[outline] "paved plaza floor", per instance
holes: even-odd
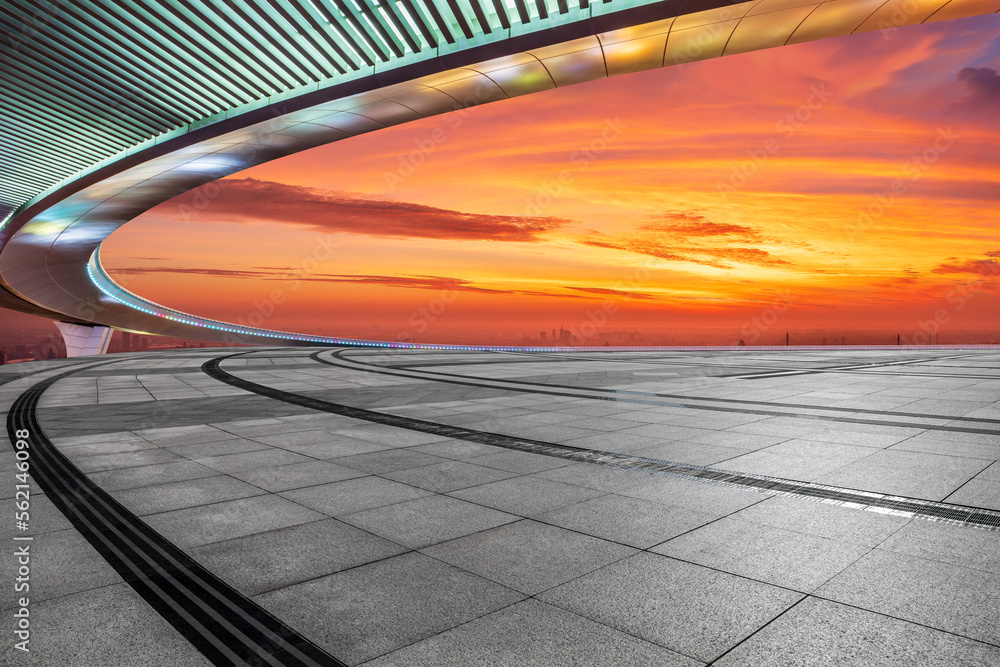
[[[0,501],[5,505],[0,665],[130,665],[601,666],[808,666],[947,667],[1000,665],[1000,351],[992,349],[562,352],[481,352],[306,348],[216,348],[89,357],[0,367],[0,408],[12,440],[0,448]],[[25,459],[31,477],[16,478]]]

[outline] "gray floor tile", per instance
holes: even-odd
[[[442,632],[518,601],[523,595],[419,553],[410,553],[295,585],[256,597],[258,603],[287,622],[349,665],[355,665]]]
[[[811,592],[867,553],[870,547],[815,536],[729,518],[724,518],[653,547],[653,552],[753,579],[805,592]]]
[[[795,439],[770,447],[736,457],[719,464],[718,467],[733,471],[805,481],[811,481],[823,475],[828,474],[880,451],[874,448],[831,443],[817,442]]]
[[[868,511],[792,497],[772,496],[764,501],[737,512],[731,517],[746,521],[840,541],[869,546],[875,546],[909,523],[910,518]]]
[[[209,570],[229,583],[245,595],[253,595],[277,589],[404,553],[405,548],[334,519],[326,519],[196,547],[190,551],[191,555]]]
[[[149,516],[144,519],[151,527],[176,545],[185,548],[234,538],[325,518],[323,515],[277,496],[265,495],[173,511]]]
[[[794,592],[646,552],[636,555],[539,595],[542,601],[557,605],[643,639],[705,662],[715,659],[756,631],[804,596]]]
[[[976,458],[988,461],[995,461],[1000,458],[1000,442],[990,443],[968,442],[961,442],[954,439],[939,437],[935,431],[930,432],[908,439],[894,445],[890,449],[969,458]]]
[[[617,433],[621,435],[634,435],[653,438],[661,442],[666,441],[687,440],[702,436],[711,431],[713,429],[705,429],[677,426],[670,424],[649,424],[627,429]]]
[[[973,478],[953,493],[945,498],[946,502],[995,510],[1000,510],[1000,482],[992,479]]]
[[[674,441],[649,447],[642,447],[633,449],[628,453],[635,456],[665,461],[702,466],[715,466],[729,469],[728,462],[746,454],[745,450],[688,441]]]
[[[994,462],[976,476],[979,479],[987,479],[995,481],[1000,481],[1000,462]]]
[[[270,448],[265,450],[244,453],[202,458],[196,459],[199,463],[224,473],[234,473],[261,469],[259,468],[309,462],[315,460],[305,456],[281,449]]]
[[[807,420],[779,417],[769,419],[740,426],[733,427],[731,431],[764,435],[781,436],[816,441],[873,447],[887,447],[902,441],[919,432],[917,428],[894,428],[895,434],[867,432],[865,424],[846,424],[834,426],[816,425]]]
[[[131,489],[115,492],[114,497],[136,515],[142,516],[253,496],[265,493],[262,489],[224,475],[214,476]]]
[[[155,428],[135,431],[136,434],[162,447],[174,446],[198,443],[215,442],[235,437],[233,435],[209,425],[196,424],[188,426]]]
[[[501,665],[528,667],[567,667],[584,665],[592,667],[696,667],[701,663],[553,606],[534,600],[526,600],[367,663],[365,667],[495,667]]]
[[[602,492],[584,487],[574,486],[532,476],[525,476],[499,481],[456,491],[449,494],[459,498],[522,516],[536,516],[552,510],[586,500],[603,494]]]
[[[942,500],[976,475],[988,465],[987,461],[896,450],[884,450],[814,480],[820,483],[931,500]]]
[[[498,453],[504,451],[493,446],[463,440],[447,439],[427,444],[412,447],[413,450],[445,458],[460,460],[465,460],[491,453]]]
[[[552,526],[529,520],[524,520],[424,549],[425,553],[529,595],[535,595],[552,587],[635,553],[634,549]]]
[[[124,580],[77,531],[70,529],[37,535],[29,542],[19,542],[9,541],[6,548],[7,556],[0,567],[9,585],[4,587],[0,599],[0,608],[7,609],[14,606],[20,597],[27,595],[33,605],[42,601],[91,589],[111,585]],[[25,544],[28,544],[30,573],[27,583],[30,588],[26,591],[16,591],[14,583],[18,578],[19,561],[13,554]]]
[[[515,473],[459,461],[445,461],[445,462],[384,474],[385,477],[410,485],[441,493],[452,491],[514,477]]]
[[[362,477],[353,479],[283,492],[282,496],[307,507],[314,509],[330,516],[339,516],[431,495],[432,492],[389,480],[376,477]]]
[[[130,431],[124,431],[120,432],[111,432],[98,434],[58,437],[49,438],[58,448],[88,444],[98,444],[122,441],[133,441],[143,440],[142,437]]]
[[[517,520],[516,516],[446,496],[434,495],[341,516],[343,521],[410,548],[417,549],[488,529]]]
[[[621,492],[621,494],[661,504],[674,505],[723,516],[765,500],[773,494],[752,491],[728,485],[707,483],[688,480],[674,476],[656,475],[647,484]]]
[[[180,456],[191,459],[205,458],[270,449],[270,446],[251,440],[240,438],[232,438],[226,440],[211,442],[169,446],[165,448]]]
[[[442,458],[406,449],[391,449],[381,451],[337,458],[335,462],[339,465],[359,470],[369,474],[379,475],[443,462]]]
[[[233,476],[270,492],[278,492],[350,479],[365,476],[365,473],[327,461],[309,461],[300,463],[266,467],[232,473]]]
[[[332,442],[336,441],[338,434],[335,430],[318,428],[305,424],[298,426],[285,424],[283,430],[273,433],[253,435],[249,437],[262,443],[277,447],[289,449],[295,451],[298,447],[311,444]],[[303,430],[295,430],[299,427]]]
[[[580,420],[564,422],[565,426],[605,432],[608,431],[615,431],[640,425],[640,423],[627,419],[605,418],[591,418],[593,417]]]
[[[972,570],[922,559],[877,548],[816,591],[817,596],[900,618],[1000,646],[1000,607],[995,603],[1000,597],[1000,576],[979,570]]]
[[[879,546],[883,549],[916,557],[926,560],[947,563],[971,569],[981,570],[1000,575],[1000,532],[989,531],[957,527],[946,523],[913,519]]]
[[[700,442],[749,451],[753,451],[774,445],[783,442],[788,439],[778,436],[770,436],[728,431],[716,431],[701,435],[697,435],[687,439],[692,442]]]
[[[407,447],[426,444],[445,440],[442,436],[378,424],[368,424],[341,430],[340,433],[351,437],[385,444],[394,447]]]
[[[704,513],[687,508],[665,505],[618,495],[606,495],[562,508],[537,516],[538,520],[590,535],[635,547],[645,549],[710,522],[717,518],[714,514]]]
[[[62,453],[74,461],[83,457],[97,455],[110,455],[159,448],[155,444],[136,437],[136,439],[122,440],[70,446],[59,446]]]
[[[809,598],[796,606],[714,664],[720,667],[788,667],[792,665],[876,665],[880,667],[975,667],[1000,663],[1000,648],[973,641],[904,621],[823,600]]]
[[[558,458],[517,451],[503,450],[466,460],[475,464],[499,469],[521,474],[529,474],[570,465],[568,461]]]
[[[564,443],[572,446],[622,453],[628,453],[640,448],[645,448],[665,444],[663,439],[639,435],[626,434],[619,432],[611,432],[573,439]]]
[[[32,628],[30,665],[72,665],[76,667],[145,667],[154,663],[182,667],[207,667],[212,664],[177,632],[136,593],[125,583],[40,602],[31,608]],[[0,663],[9,654],[9,645],[0,649]],[[20,664],[25,656],[11,656],[10,665]]]
[[[284,444],[283,448],[303,455],[319,459],[326,459],[364,454],[372,452],[384,451],[392,448],[385,444],[357,438],[352,438],[334,433],[328,439],[316,442],[303,444]]]
[[[77,457],[69,457],[81,471],[88,473],[160,464],[181,461],[181,457],[167,450],[158,448],[152,448],[135,451]]]
[[[535,473],[536,477],[578,486],[582,486],[601,491],[617,493],[638,487],[648,483],[652,480],[654,474],[642,471],[585,463],[580,463]]]
[[[100,487],[109,492],[154,484],[193,479],[218,475],[219,471],[192,461],[180,461],[178,462],[106,471],[88,474],[89,478]]]

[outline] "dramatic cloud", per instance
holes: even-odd
[[[993,69],[985,67],[979,68],[965,67],[957,73],[956,80],[966,88],[968,95],[964,103],[977,105],[987,105],[996,114],[996,105],[1000,103],[1000,73]]]
[[[761,240],[759,232],[751,227],[735,224],[713,222],[701,215],[690,212],[675,211],[660,214],[653,216],[655,222],[640,226],[639,231],[653,232],[687,238],[733,236],[739,237],[743,240]]]
[[[655,295],[651,294],[606,288],[570,287],[566,287],[568,289],[586,293],[604,296],[615,296],[627,298],[647,300],[648,299],[657,299]]]
[[[908,288],[918,284],[918,278],[911,276],[904,276],[902,277],[895,277],[881,281],[872,283],[872,287],[877,287],[891,289]]]
[[[164,273],[185,274],[204,275],[220,277],[273,279],[281,279],[281,275],[277,277],[273,271],[238,270],[207,269],[203,268],[173,267],[126,267],[118,268],[106,267],[108,271],[116,275],[135,275]]]
[[[722,269],[733,268],[728,262],[767,266],[787,265],[791,263],[758,248],[734,247],[733,243],[755,243],[765,241],[759,232],[752,227],[736,224],[715,222],[698,213],[690,211],[669,211],[652,216],[655,221],[639,226],[636,234],[615,238],[589,238],[578,241],[587,246],[619,250],[645,255],[668,261],[687,262]]]
[[[979,275],[984,277],[1000,275],[1000,262],[995,259],[981,260],[969,259],[964,261],[948,262],[944,263],[933,269],[931,273],[940,274],[972,274]]]
[[[584,245],[625,251],[649,256],[668,261],[688,262],[720,269],[729,269],[734,268],[725,261],[762,266],[771,266],[788,265],[792,264],[761,249],[738,247],[668,246],[656,241],[638,238],[619,241],[610,241],[587,239],[579,241]]]
[[[167,273],[205,275],[228,278],[251,278],[267,280],[349,283],[423,289],[504,293],[502,291],[476,287],[466,280],[448,277],[430,276],[349,275],[345,274],[300,274],[290,267],[256,267],[260,270],[235,270],[177,267],[128,267],[111,269],[113,273],[126,275]]]
[[[791,265],[788,261],[781,259],[761,249],[736,247],[734,248],[682,248],[683,252],[699,252],[725,260],[761,266]]]
[[[569,224],[569,220],[559,218],[473,214],[347,192],[322,190],[248,178],[225,180],[212,184],[214,197],[209,196],[207,186],[189,193],[177,203],[182,215],[189,217],[191,210],[216,219],[259,220],[306,226],[330,232],[342,232],[380,237],[445,239],[454,240],[486,240],[512,242],[538,242],[540,236]]]
[[[590,298],[585,296],[561,294],[553,292],[522,290],[500,290],[476,286],[470,281],[460,278],[421,275],[413,276],[366,275],[360,274],[302,274],[289,267],[256,267],[257,270],[234,270],[179,267],[125,267],[108,269],[115,276],[165,273],[203,275],[227,278],[248,278],[271,281],[338,283],[361,285],[374,285],[387,287],[500,294],[570,298]],[[569,288],[587,292],[586,288]]]

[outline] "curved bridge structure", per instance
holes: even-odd
[[[61,321],[65,335],[91,341],[104,339],[107,328],[230,343],[300,344],[321,343],[421,347],[455,347],[326,338],[238,326],[186,314],[131,293],[115,283],[100,266],[102,240],[141,213],[185,191],[279,157],[393,125],[508,98],[617,75],[800,42],[1000,11],[1000,0],[756,0],[734,4],[719,0],[491,0],[297,1],[198,2],[70,3],[41,8],[25,0],[12,0],[0,10],[6,41],[2,48],[7,122],[0,179],[0,306]]]

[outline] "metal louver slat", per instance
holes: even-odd
[[[403,7],[409,17],[417,26],[424,38],[432,48],[438,46],[438,41],[437,36],[429,26],[415,4],[410,0],[400,0]]]
[[[485,34],[492,34],[492,27],[483,9],[478,0],[467,0],[473,12],[480,27]]]
[[[342,74],[346,72],[345,67],[337,60],[331,57],[305,27],[298,23],[283,5],[264,1],[263,5],[259,1],[256,6],[257,11],[271,24],[274,29],[284,35],[287,40],[296,42],[304,57],[323,73],[323,78],[332,78],[329,65],[338,73]]]
[[[331,28],[322,26],[319,21],[323,20],[309,0],[304,3],[296,1],[295,8],[299,17],[305,20],[308,26],[304,32],[306,32],[311,28],[326,46],[336,54],[353,70],[359,69],[358,63],[352,58],[347,53],[342,47],[333,37]]]
[[[0,4],[0,93],[11,103],[0,128],[0,225],[6,224],[8,204],[19,207],[69,176],[101,167],[145,142],[173,139],[195,129],[269,105],[373,75],[391,80],[390,70],[403,66],[432,71],[458,51],[481,48],[483,53],[504,53],[503,39],[559,28],[559,17],[567,14],[566,23],[594,18],[569,9],[569,0],[380,0],[3,0]],[[613,0],[615,10],[667,4],[657,0]],[[579,7],[586,9],[590,0],[580,0]]]
[[[432,0],[422,0],[422,4],[427,10],[438,28],[444,36],[446,41],[450,44],[456,42],[448,25],[437,8]]]
[[[111,53],[124,59],[133,67],[145,73],[147,80],[156,81],[162,79],[168,70],[181,80],[192,79],[198,70],[196,61],[190,62],[179,56],[170,50],[159,33],[145,26],[143,17],[139,14],[122,16],[109,12],[103,12],[90,22],[78,21],[77,25],[83,27],[92,35],[93,51]],[[224,106],[239,98],[231,94],[227,96],[196,79],[191,86],[193,99],[201,104],[203,109],[212,109]],[[144,44],[144,58],[138,58],[132,45],[138,43]],[[202,114],[206,111],[196,111],[195,116]]]

